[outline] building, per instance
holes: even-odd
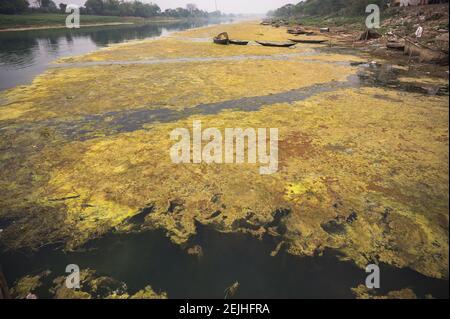
[[[409,6],[426,5],[431,4],[448,3],[448,0],[392,0],[391,2],[391,6]]]

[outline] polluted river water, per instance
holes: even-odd
[[[214,22],[202,20],[189,22],[175,22],[159,24],[106,26],[98,27],[84,27],[80,29],[54,29],[19,31],[8,31],[0,32],[0,72],[2,76],[0,80],[0,90],[4,90],[21,84],[28,83],[37,75],[45,71],[52,62],[62,57],[85,54],[112,44],[158,37],[167,35],[173,32],[213,24]]]
[[[60,58],[30,84],[15,87],[0,93],[1,204],[0,221],[1,265],[13,292],[20,297],[32,290],[42,297],[143,298],[224,298],[226,288],[239,282],[234,298],[281,298],[448,297],[448,79],[414,74],[408,67],[370,58],[354,50],[342,50],[326,45],[297,45],[291,49],[256,46],[218,46],[207,40],[224,30],[237,39],[286,41],[285,30],[262,26],[252,21],[176,32],[165,37],[114,45],[83,55]],[[177,127],[191,128],[194,120],[201,120],[205,127],[278,127],[280,132],[279,153],[279,173],[261,177],[253,164],[231,165],[174,165],[170,160],[170,132]],[[77,293],[64,290],[61,279],[68,264],[78,264],[87,283]],[[382,288],[375,292],[364,290],[366,265],[375,263],[381,266]]]
[[[53,272],[36,291],[41,297],[52,298],[49,289],[56,275],[63,275],[59,270],[73,263],[92,269],[125,283],[129,291],[136,292],[149,282],[155,291],[166,291],[170,298],[224,298],[226,288],[236,281],[240,283],[240,288],[234,298],[354,298],[350,288],[365,284],[366,272],[351,263],[340,261],[334,252],[326,252],[322,257],[303,257],[293,256],[284,252],[274,258],[269,255],[277,243],[272,239],[258,240],[243,234],[225,234],[200,226],[193,242],[203,247],[203,256],[192,256],[165,238],[164,233],[158,231],[127,235],[108,235],[89,244],[84,251],[63,254],[52,247],[44,249],[33,256],[17,255],[6,258],[5,271],[18,278],[28,274],[36,275],[50,268]],[[400,270],[381,264],[384,284],[380,292],[384,294],[409,287],[413,289],[418,297],[424,298],[430,293],[437,298],[448,297],[447,282],[428,278],[408,269]]]

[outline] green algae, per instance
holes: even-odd
[[[295,103],[270,105],[253,112],[227,110],[214,115],[196,115],[166,123],[154,123],[141,130],[109,136],[100,131],[94,132],[93,140],[77,141],[63,138],[56,131],[32,127],[35,121],[49,119],[69,121],[77,118],[117,110],[130,110],[141,107],[182,109],[201,104],[286,91],[308,85],[342,80],[356,71],[353,67],[307,62],[298,57],[298,61],[261,61],[217,62],[135,66],[100,66],[51,70],[36,79],[30,86],[16,88],[1,95],[0,124],[7,129],[1,140],[0,217],[16,220],[0,234],[3,245],[10,249],[37,248],[50,243],[60,243],[67,249],[74,249],[112,230],[127,232],[136,227],[128,222],[147,207],[152,207],[152,213],[146,215],[138,230],[163,229],[174,243],[185,245],[196,233],[196,223],[209,225],[222,232],[246,232],[258,237],[268,234],[279,237],[290,253],[309,256],[322,253],[327,248],[336,249],[363,269],[370,262],[382,262],[398,267],[409,267],[431,277],[448,279],[448,97],[438,96],[433,97],[379,88],[343,89],[317,95]],[[175,165],[170,160],[170,131],[176,128],[191,128],[193,120],[201,120],[205,127],[278,127],[280,131],[280,173],[269,176],[260,176],[256,165]],[[122,58],[141,46],[170,47],[166,41],[156,45],[152,42],[114,47],[98,54],[98,60]],[[234,26],[229,26],[242,39],[262,31],[275,40],[286,35],[256,26],[241,32]],[[192,55],[202,52],[209,55],[225,54],[216,47],[199,44],[190,48]],[[92,293],[63,290],[55,293],[62,297],[92,297]],[[346,56],[330,54],[316,57],[317,62],[349,60]],[[31,132],[16,134],[14,127],[21,122],[31,125]],[[241,48],[227,49],[226,54],[256,54],[253,47],[243,53]],[[186,36],[199,37],[217,30],[191,30]],[[170,40],[175,47],[173,56],[180,56],[185,44]],[[128,293],[111,293],[110,298],[129,298]],[[140,295],[152,294],[144,289]],[[278,212],[289,212],[279,218]]]
[[[244,127],[280,127],[281,172],[272,176],[260,176],[254,164],[232,165],[175,165],[170,160],[168,151],[171,145],[169,134],[173,128],[192,126],[192,118],[155,126],[149,131],[139,131],[82,142],[72,142],[44,156],[54,162],[46,186],[35,191],[38,198],[72,198],[64,201],[66,214],[65,225],[71,225],[71,235],[66,245],[73,248],[114,228],[127,230],[125,221],[151,202],[154,211],[145,218],[144,228],[163,228],[175,243],[184,244],[195,234],[195,222],[210,224],[222,231],[246,231],[258,236],[266,232],[278,208],[288,208],[292,212],[284,221],[287,230],[282,234],[292,254],[313,255],[328,247],[338,249],[362,267],[375,260],[400,267],[410,267],[427,275],[441,278],[447,276],[448,244],[447,204],[448,184],[448,140],[441,138],[447,134],[447,109],[442,107],[445,98],[434,98],[378,89],[338,91],[321,95],[292,105],[273,105],[251,113],[227,111],[216,115],[200,117],[205,126],[232,127],[238,123]],[[236,229],[237,221],[247,218],[249,212],[254,212],[253,229]],[[390,95],[398,103],[366,98],[378,94]],[[340,232],[327,232],[326,224],[331,222],[340,227]],[[221,211],[221,217],[210,218],[215,211]],[[344,150],[353,149],[344,153],[334,145],[344,145]],[[363,110],[356,101],[366,100]],[[358,217],[348,222],[353,212]],[[328,104],[332,95],[333,105]],[[401,107],[405,102],[409,108]]]
[[[289,50],[277,48],[274,49],[256,45],[240,46],[227,46],[223,47],[212,44],[212,38],[207,43],[168,39],[146,41],[124,45],[119,45],[94,52],[85,56],[64,58],[57,61],[58,64],[94,62],[141,61],[143,60],[148,61],[164,59],[189,58],[196,58],[200,60],[203,58],[235,56],[239,56],[243,58],[247,56],[264,56],[268,55],[301,53],[306,54],[313,52],[312,48],[297,48],[293,50]]]
[[[143,289],[133,294],[129,293],[126,284],[110,277],[98,275],[95,270],[87,269],[83,269],[80,273],[80,288],[74,289],[70,289],[66,287],[65,282],[66,278],[62,276],[54,279],[53,286],[50,291],[55,299],[167,299],[167,294],[164,292],[156,293],[149,284]]]
[[[408,300],[417,299],[416,295],[411,289],[407,288],[396,291],[392,291],[384,295],[379,294],[376,290],[370,289],[363,285],[361,285],[355,288],[352,288],[352,291],[357,299],[406,299]]]
[[[88,62],[111,61],[122,61],[145,60],[174,58],[183,57],[211,57],[261,55],[268,55],[299,52],[314,52],[315,45],[298,45],[293,48],[267,48],[253,43],[246,46],[220,46],[213,44],[212,38],[223,31],[228,32],[233,38],[240,39],[245,39],[255,41],[261,40],[282,41],[288,41],[290,36],[286,33],[285,29],[275,29],[271,27],[263,26],[256,22],[245,22],[237,24],[231,24],[221,25],[189,30],[174,34],[169,37],[165,37],[154,40],[146,40],[114,45],[83,56],[75,57],[70,57],[61,59],[56,63],[71,63]],[[316,38],[323,39],[323,37],[313,37]]]
[[[189,108],[204,103],[218,102],[246,97],[273,94],[316,84],[346,80],[344,79],[356,69],[347,66],[319,65],[312,67],[306,62],[296,61],[248,61],[170,64],[117,66],[98,66],[83,68],[53,69],[33,81],[32,85],[25,89],[11,90],[4,94],[6,103],[0,106],[0,120],[33,121],[54,118],[70,119],[79,116],[118,110],[127,110],[139,108],[157,109],[161,108],[178,109]]]
[[[146,286],[144,289],[139,291],[130,297],[130,299],[167,299],[167,294],[163,292],[158,294],[153,290],[151,286]]]
[[[35,276],[26,276],[20,279],[16,282],[11,290],[11,294],[13,298],[18,299],[26,299],[29,294],[33,294],[42,284],[44,278],[49,275],[49,271],[45,271]]]

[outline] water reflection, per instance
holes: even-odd
[[[211,21],[196,21],[165,24],[131,25],[110,26],[86,28],[76,30],[64,29],[55,29],[12,32],[0,32],[0,91],[17,85],[30,82],[34,76],[43,72],[52,61],[61,57],[84,54],[110,44],[161,36],[171,32],[218,23]]]

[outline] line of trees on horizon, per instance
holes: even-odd
[[[387,7],[389,0],[307,0],[294,4],[289,4],[269,13],[268,15],[279,18],[292,18],[304,16],[315,16],[338,15],[357,15],[364,14],[368,4],[378,4],[382,9]]]
[[[0,13],[7,14],[13,14],[22,13],[28,10],[30,5],[28,1],[26,0],[4,0],[0,1]]]
[[[155,17],[187,18],[214,17],[219,17],[223,15],[220,11],[208,12],[200,9],[194,4],[187,4],[185,8],[180,7],[173,9],[166,9],[164,12],[156,3],[144,3],[138,0],[129,1],[123,0],[87,0],[84,5],[80,10],[81,14],[109,16],[129,16],[146,18]],[[31,6],[29,0],[0,0],[0,14],[19,14],[31,12],[52,13],[65,12],[67,5],[61,2],[58,7],[53,0],[33,0],[33,6]]]

